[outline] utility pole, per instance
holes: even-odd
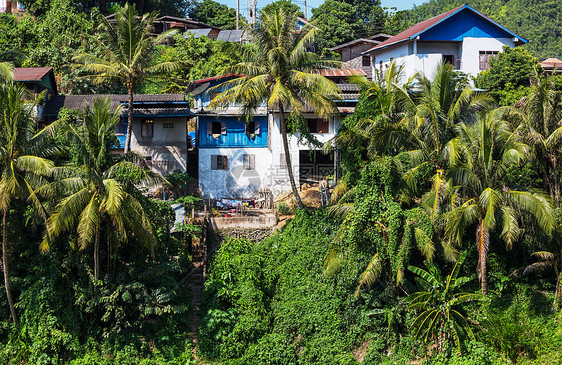
[[[240,4],[240,0],[236,0],[236,30],[239,30],[239,18]]]
[[[252,17],[251,10],[251,0],[248,0],[248,24],[251,24]]]
[[[308,1],[304,0],[304,17],[307,21],[308,20],[307,13],[307,2]]]
[[[255,30],[256,18],[256,10],[257,0],[253,0],[253,27]]]

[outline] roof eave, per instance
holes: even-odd
[[[409,37],[405,39],[399,40],[393,43],[387,44],[381,47],[377,46],[369,50],[362,52],[362,55],[366,55],[377,51],[383,50],[401,43],[403,42],[410,41]]]
[[[469,9],[487,21],[513,36],[513,37],[517,39],[524,44],[528,43],[528,41],[514,33],[500,24],[494,21],[484,14],[478,11],[470,6],[466,4],[458,9],[457,10],[443,18],[421,31],[409,37],[409,40],[412,40],[424,33],[465,9]]]

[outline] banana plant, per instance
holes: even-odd
[[[437,343],[437,351],[441,352],[452,342],[457,351],[461,354],[465,338],[474,339],[474,334],[465,314],[464,307],[466,303],[478,301],[482,298],[479,294],[461,291],[461,287],[471,281],[474,277],[459,277],[459,271],[466,255],[463,255],[456,263],[450,274],[443,279],[442,273],[437,266],[429,261],[425,261],[426,270],[410,265],[408,269],[416,275],[416,282],[421,290],[410,295],[405,300],[409,309],[418,313],[411,325],[411,329],[417,338],[422,338],[425,343]]]

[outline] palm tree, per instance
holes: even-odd
[[[355,113],[356,118],[361,118],[352,126],[348,129],[341,129],[334,141],[336,146],[343,148],[355,147],[364,144],[370,157],[379,154],[396,154],[413,145],[409,131],[405,129],[405,119],[407,111],[414,109],[415,105],[410,95],[406,90],[410,84],[410,79],[404,87],[399,84],[404,74],[404,66],[391,61],[385,71],[372,82],[363,76],[353,76],[349,80],[359,86],[362,93],[362,102],[357,107]]]
[[[523,110],[524,130],[531,146],[533,147],[535,157],[541,162],[539,166],[543,173],[545,186],[551,197],[555,201],[557,206],[560,204],[560,186],[559,181],[562,177],[559,164],[560,149],[562,146],[562,93],[557,89],[553,78],[543,75],[535,74],[529,95],[521,100],[517,105]]]
[[[23,85],[15,83],[7,69],[7,64],[0,65],[1,74],[0,91],[0,212],[2,216],[2,258],[5,290],[13,322],[17,323],[18,318],[15,310],[10,286],[9,263],[9,241],[8,222],[11,204],[15,199],[25,199],[33,203],[40,215],[46,218],[44,210],[37,196],[36,191],[40,182],[38,176],[48,174],[53,166],[52,162],[39,155],[48,151],[38,148],[42,139],[39,135],[35,134],[36,122],[34,104],[25,101],[27,91]]]
[[[310,51],[314,44],[316,29],[307,27],[300,32],[296,32],[297,14],[289,15],[282,9],[275,9],[270,13],[264,13],[259,23],[252,27],[245,25],[246,31],[252,41],[251,47],[243,50],[241,62],[229,68],[226,72],[245,75],[226,82],[219,86],[223,92],[213,99],[210,107],[221,107],[239,103],[243,112],[249,119],[259,106],[266,104],[271,110],[278,111],[282,139],[289,178],[293,193],[300,208],[304,208],[295,183],[288,141],[288,129],[286,117],[287,111],[294,120],[300,119],[307,108],[313,109],[316,114],[325,119],[337,111],[333,100],[339,98],[339,88],[332,82],[317,73],[319,69],[337,64],[333,62],[323,61],[319,55]]]
[[[120,81],[128,90],[128,126],[124,151],[126,154],[130,149],[132,130],[134,91],[137,84],[150,76],[172,71],[180,66],[180,62],[167,62],[153,63],[153,57],[156,52],[156,46],[167,40],[174,34],[176,30],[171,30],[154,37],[151,33],[157,13],[153,12],[145,14],[140,18],[134,6],[127,3],[115,13],[115,25],[111,24],[105,17],[102,17],[100,28],[105,32],[101,40],[95,37],[87,37],[99,47],[101,56],[81,53],[74,57],[75,61],[83,66],[94,82],[102,83],[109,81]]]
[[[472,126],[462,125],[458,128],[463,147],[457,154],[449,156],[449,171],[447,175],[449,189],[451,210],[443,216],[446,221],[445,236],[449,243],[461,244],[464,235],[469,227],[475,225],[476,243],[478,254],[477,272],[481,281],[482,294],[487,294],[487,261],[490,244],[490,235],[496,228],[500,228],[500,236],[510,248],[520,233],[518,219],[522,213],[528,213],[548,235],[557,227],[552,208],[547,198],[538,191],[518,190],[502,184],[507,168],[512,165],[521,163],[527,154],[527,146],[518,141],[518,135],[510,131],[508,123],[504,119],[506,111],[501,108],[488,113]]]
[[[461,354],[464,338],[474,339],[474,335],[466,318],[462,307],[466,303],[481,300],[477,294],[466,292],[460,292],[461,287],[472,279],[468,277],[458,277],[459,271],[465,256],[465,254],[455,265],[451,273],[443,280],[441,272],[438,267],[430,262],[425,262],[426,270],[417,267],[409,266],[409,270],[418,276],[417,284],[423,289],[410,295],[405,300],[408,304],[409,309],[421,312],[412,323],[412,327],[417,337],[423,337],[424,341],[432,340],[437,341],[439,352],[443,351],[446,342],[452,339],[457,351]]]
[[[100,242],[102,238],[101,225],[105,224],[110,225],[123,241],[134,235],[140,242],[152,246],[155,241],[151,225],[140,202],[127,191],[126,183],[120,181],[119,175],[124,173],[128,177],[136,175],[140,176],[138,183],[150,185],[164,181],[158,175],[142,169],[135,163],[125,160],[113,164],[110,149],[116,142],[114,131],[120,119],[120,109],[112,113],[110,100],[106,98],[94,99],[93,108],[87,106],[80,114],[81,126],[72,118],[62,118],[48,128],[64,132],[75,148],[75,166],[58,168],[55,175],[60,178],[44,190],[54,192],[63,191],[65,198],[61,200],[47,221],[47,231],[41,245],[43,251],[47,250],[54,239],[63,233],[76,229],[78,246],[83,250],[93,243],[94,247],[94,277],[97,282],[100,275]],[[108,251],[112,247],[108,233],[107,241]]]

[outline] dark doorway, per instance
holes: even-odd
[[[299,166],[300,184],[308,183],[311,184],[317,183],[326,177],[334,174],[334,161],[332,153],[327,155],[320,151],[302,150],[299,153]]]

